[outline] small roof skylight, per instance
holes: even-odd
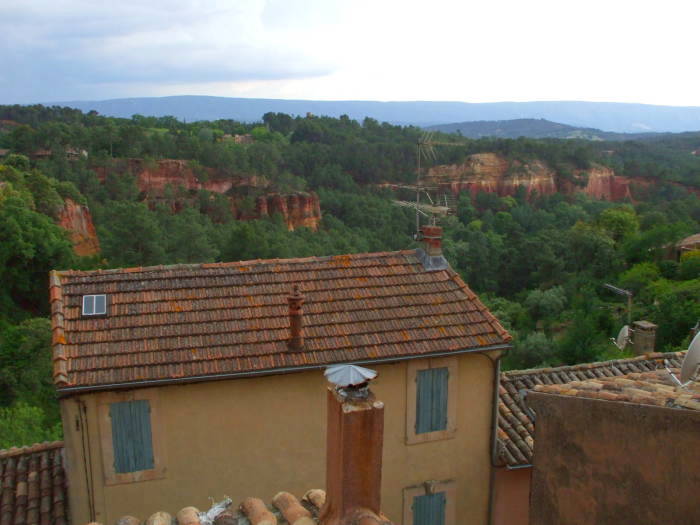
[[[106,294],[98,294],[96,295],[84,295],[82,305],[82,315],[86,316],[97,315],[106,315]]]

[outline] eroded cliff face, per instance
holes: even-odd
[[[627,177],[618,175],[611,169],[600,165],[596,165],[587,170],[578,170],[573,173],[573,178],[562,177],[545,163],[537,160],[526,163],[510,161],[499,155],[492,153],[482,153],[469,156],[463,164],[436,166],[430,169],[424,180],[426,185],[435,186],[443,190],[448,190],[455,195],[468,190],[473,198],[480,192],[496,193],[500,196],[514,195],[519,187],[524,187],[528,197],[535,192],[539,195],[549,195],[557,192],[567,194],[581,192],[597,199],[610,201],[637,200],[660,181],[638,177]],[[669,183],[698,194],[699,190],[674,183]]]
[[[300,193],[286,194],[282,195],[277,193],[259,196],[256,201],[256,217],[260,218],[274,215],[276,213],[282,214],[289,230],[292,231],[300,227],[307,227],[316,232],[321,218],[320,201],[318,196],[314,193]]]
[[[247,190],[252,188],[259,191],[269,188],[270,184],[264,177],[243,175],[223,178],[218,176],[213,168],[198,167],[194,169],[189,161],[169,159],[153,162],[147,162],[142,159],[124,159],[114,170],[123,173],[132,173],[136,178],[136,184],[146,200],[153,201],[165,199],[167,187],[176,189],[180,187],[191,192],[204,189],[214,193],[225,194],[229,200],[232,213],[238,220],[249,220],[261,218],[278,213],[282,215],[290,231],[300,227],[307,227],[317,231],[321,216],[319,197],[314,193],[297,192],[289,194],[267,193],[258,197],[256,201],[255,211],[251,214],[239,210],[240,198],[236,194],[236,189]],[[174,213],[179,211],[184,203],[174,201],[169,204]],[[98,175],[103,182],[108,172],[106,168],[97,168]]]
[[[69,233],[76,254],[82,256],[90,256],[98,254],[100,250],[99,242],[89,209],[85,206],[77,203],[70,199],[66,199],[58,215],[58,224]]]

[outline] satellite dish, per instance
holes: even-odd
[[[336,365],[327,368],[324,374],[328,381],[341,388],[356,386],[364,384],[378,376],[376,371],[355,365]]]
[[[620,330],[614,342],[614,343],[620,350],[624,350],[629,342],[629,325],[624,325]]]
[[[681,373],[681,382],[684,383],[689,382],[695,373],[700,362],[700,331],[695,336],[690,344],[687,352],[682,364]]]

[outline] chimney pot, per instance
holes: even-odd
[[[302,350],[304,342],[303,325],[303,313],[302,306],[304,303],[304,296],[300,291],[298,285],[294,285],[292,294],[288,296],[290,328],[290,338],[288,344],[291,350]]]

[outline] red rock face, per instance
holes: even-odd
[[[270,194],[259,196],[256,202],[256,218],[261,218],[279,213],[283,216],[289,230],[292,231],[300,227],[307,227],[316,232],[321,218],[320,202],[318,196],[314,193],[304,193],[303,192],[290,194]]]
[[[99,241],[97,236],[89,209],[85,206],[76,203],[70,199],[66,199],[63,208],[59,211],[58,224],[70,233],[70,238],[73,244],[75,253],[81,256],[90,256],[98,254],[100,250]]]
[[[636,200],[644,196],[650,188],[661,183],[657,180],[639,177],[628,177],[616,175],[613,170],[604,166],[597,165],[585,171],[587,178],[584,186],[577,185],[572,181],[563,178],[543,162],[538,160],[527,163],[508,160],[494,153],[482,153],[469,156],[463,164],[432,167],[425,178],[425,184],[447,189],[456,195],[464,191],[469,191],[473,199],[479,192],[495,193],[501,196],[514,195],[519,187],[524,187],[528,196],[535,192],[539,195],[548,195],[558,192],[566,194],[581,192],[598,199],[611,201]],[[678,183],[668,183],[700,195],[700,189],[688,187]],[[584,170],[579,170],[573,174],[582,181]]]
[[[193,171],[191,162],[183,160],[163,160],[155,162],[147,162],[141,159],[124,159],[125,164],[111,168],[115,171],[134,174],[139,189],[148,201],[162,199],[168,186],[174,189],[181,187],[192,192],[201,189],[216,193],[226,194],[233,188],[267,188],[270,184],[264,177],[254,176],[241,176],[216,179],[216,169],[200,167]],[[314,193],[301,193],[283,194],[271,193],[257,197],[255,213],[245,213],[237,210],[236,196],[229,197],[233,214],[240,220],[251,220],[269,216],[278,213],[282,215],[290,231],[300,227],[308,227],[316,232],[321,216],[319,197]],[[168,203],[171,210],[175,213],[182,209],[183,203],[174,201]],[[97,168],[98,177],[104,182],[107,174],[107,168]]]

